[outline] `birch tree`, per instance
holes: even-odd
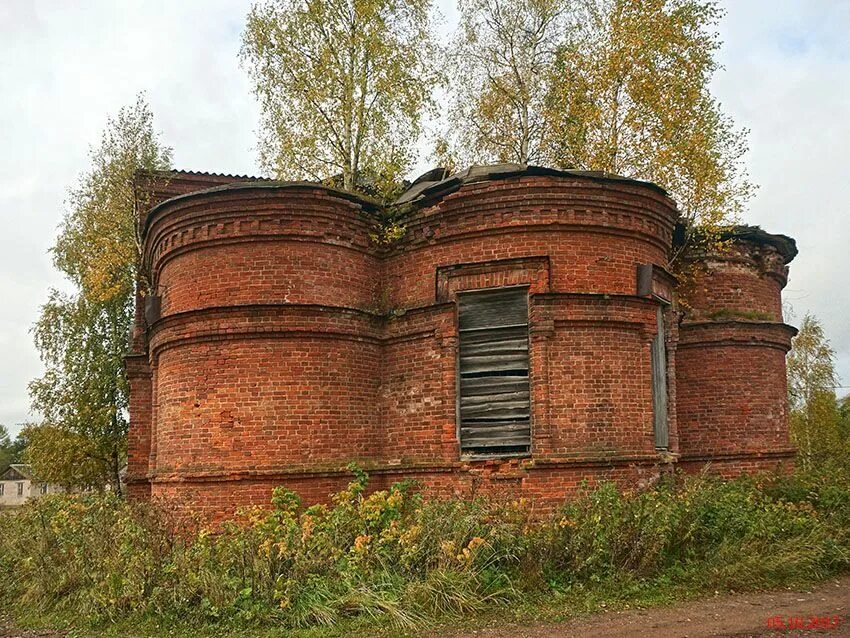
[[[546,128],[544,101],[559,42],[562,37],[567,0],[459,0],[460,25],[453,42],[450,56],[452,101],[443,145],[463,163],[508,162],[527,164],[545,160],[542,145]]]
[[[804,318],[787,359],[789,403],[791,414],[791,435],[798,448],[799,463],[803,469],[811,469],[829,457],[847,456],[849,450],[842,450],[841,417],[835,391],[838,382],[834,364],[835,354],[820,324],[814,316],[807,314]]]
[[[109,117],[98,146],[90,151],[90,166],[68,193],[67,212],[62,221],[59,234],[52,250],[55,266],[92,302],[108,302],[115,298],[129,299],[133,294],[141,252],[141,239],[135,204],[136,193],[133,185],[135,173],[140,170],[154,171],[169,169],[171,162],[171,149],[161,143],[153,125],[153,114],[143,95],[139,94],[133,104],[120,109],[114,117]]]
[[[31,443],[26,456],[42,475],[63,484],[74,484],[84,474],[87,482],[119,486],[119,472],[126,455],[128,389],[123,364],[129,330],[133,319],[133,302],[140,258],[141,243],[132,179],[138,170],[165,170],[170,164],[170,149],[162,145],[153,127],[153,116],[142,95],[133,105],[121,109],[115,117],[109,119],[99,145],[90,150],[90,167],[69,192],[68,205],[53,252],[55,266],[69,279],[71,291],[52,290],[32,331],[45,368],[44,375],[29,384],[34,409],[42,414],[45,423],[26,428]],[[82,474],[68,475],[67,468],[87,468]]]
[[[421,132],[421,118],[431,99],[431,90],[437,77],[431,64],[434,51],[431,33],[430,0],[268,0],[252,7],[243,36],[241,57],[250,74],[262,113],[259,147],[262,166],[279,178],[320,180],[340,174],[344,189],[356,189],[363,174],[390,182],[406,172],[415,156],[415,144]]]
[[[721,12],[714,0],[573,0],[567,37],[561,47],[549,92],[547,120],[549,124],[548,154],[556,166],[604,171],[657,183],[669,191],[679,205],[687,229],[700,228],[703,235],[735,221],[754,191],[741,160],[747,150],[746,131],[736,128],[710,92],[710,80],[719,67],[715,57],[720,44],[716,29]]]

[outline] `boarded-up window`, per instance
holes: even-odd
[[[512,455],[529,453],[530,447],[530,405],[528,339],[528,294],[526,288],[504,288],[458,294],[459,350],[459,432],[461,453],[476,455]]]
[[[657,308],[657,333],[652,343],[651,354],[654,424],[655,447],[661,449],[667,449],[669,444],[668,435],[667,374],[664,322],[662,307]]]

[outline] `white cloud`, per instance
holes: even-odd
[[[786,233],[796,239],[801,253],[791,264],[790,281],[784,293],[800,321],[806,312],[813,312],[821,321],[837,353],[838,370],[844,386],[850,386],[850,291],[846,278],[850,267],[850,180],[846,177],[850,160],[850,60],[850,3],[821,1],[781,2],[728,2],[728,13],[721,25],[721,35],[725,42],[720,58],[726,69],[718,74],[713,87],[726,108],[739,124],[751,130],[748,164],[752,176],[761,186],[745,219],[772,232]],[[838,391],[847,394],[849,387]]]
[[[250,0],[90,0],[84,3],[42,0],[0,3],[0,213],[4,233],[0,233],[0,353],[0,423],[13,424],[29,419],[26,384],[41,371],[29,331],[50,286],[63,285],[47,254],[62,214],[65,191],[86,166],[88,147],[98,140],[108,114],[133,101],[136,91],[146,90],[165,141],[175,149],[175,165],[181,168],[238,173],[257,173],[253,134],[259,115],[245,74],[238,65],[239,36]],[[752,175],[761,185],[746,221],[796,237],[802,253],[793,263],[787,295],[799,315],[810,309],[822,320],[839,354],[839,368],[845,383],[850,385],[850,298],[847,291],[850,188],[845,172],[850,164],[850,56],[846,34],[850,31],[850,4],[821,0],[773,1],[728,2],[728,13],[721,24],[723,72],[715,80],[716,93],[738,122],[752,130],[749,164]],[[443,31],[457,19],[453,1],[441,0],[438,4],[447,19]]]
[[[4,309],[0,316],[0,422],[13,426],[32,417],[28,410],[27,383],[42,371],[29,331],[51,286],[63,286],[47,255],[60,222],[66,190],[86,167],[88,148],[98,141],[108,115],[133,102],[136,92],[146,90],[165,142],[174,147],[176,166],[211,171],[257,173],[253,148],[257,113],[245,74],[238,67],[239,34],[250,2],[210,0],[192,2],[95,0],[82,3],[40,0],[0,3],[0,213],[4,232],[0,234],[0,289]]]

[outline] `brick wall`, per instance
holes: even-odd
[[[700,255],[693,285],[688,287],[685,301],[689,307],[681,326],[676,358],[677,412],[682,468],[696,470],[709,463],[714,471],[726,476],[790,463],[794,453],[789,440],[785,357],[796,331],[781,322],[781,290],[786,283],[788,270],[782,255],[775,247],[754,241],[736,239],[723,251]]]
[[[670,467],[679,449],[741,452],[711,434],[721,428],[736,432],[755,450],[782,442],[784,411],[746,435],[755,421],[738,418],[739,404],[709,423],[696,413],[697,397],[725,390],[695,371],[701,361],[686,354],[684,368],[677,352],[677,312],[666,308],[670,453],[654,448],[650,346],[655,335],[658,297],[637,295],[637,269],[642,263],[665,267],[677,210],[654,185],[567,173],[557,175],[521,174],[470,183],[413,207],[405,220],[405,237],[390,246],[375,244],[378,226],[375,203],[315,185],[255,182],[229,185],[161,202],[145,217],[145,266],[153,295],[160,297],[160,316],[137,315],[135,354],[128,359],[131,393],[130,485],[133,496],[170,499],[214,518],[229,515],[238,505],[266,503],[273,487],[282,483],[299,491],[307,502],[325,499],[349,480],[344,465],[354,460],[370,472],[376,489],[404,477],[417,478],[432,494],[469,494],[481,490],[529,496],[547,506],[562,500],[585,481],[614,480],[625,486],[647,485]],[[529,458],[488,460],[461,457],[456,422],[457,348],[456,295],[465,290],[515,285],[528,286],[532,452]],[[742,350],[739,362],[765,373],[764,388],[785,374],[779,348]],[[764,297],[758,308],[777,309],[779,284],[773,280],[735,295]],[[782,388],[752,396],[749,411],[780,409]],[[700,352],[700,330],[682,327],[693,352]],[[685,407],[676,412],[676,400],[684,394]]]

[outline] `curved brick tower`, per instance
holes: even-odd
[[[369,235],[377,230],[363,200],[310,184],[274,184],[256,182],[210,189],[174,198],[152,209],[146,218],[144,256],[154,294],[147,302],[146,355],[140,364],[149,366],[149,379],[132,380],[131,392],[149,382],[152,408],[149,418],[149,449],[133,449],[131,460],[144,464],[138,455],[146,453],[152,495],[181,498],[190,489],[199,506],[218,509],[267,499],[271,482],[278,483],[295,468],[310,467],[308,497],[327,494],[321,471],[342,466],[349,460],[375,457],[380,446],[377,404],[380,378],[380,348],[375,306],[378,293],[379,262],[371,249]],[[300,487],[298,472],[293,475],[293,487]]]
[[[742,472],[769,469],[792,461],[794,451],[789,441],[785,358],[796,330],[782,322],[781,290],[787,283],[788,264],[798,252],[792,239],[782,235],[772,235],[754,227],[739,227],[728,234],[728,249],[696,257],[695,281],[684,294],[689,308],[680,327],[676,366],[680,464],[687,469],[698,469],[709,461],[715,471],[731,477]]]
[[[267,503],[272,488],[282,484],[299,491],[307,502],[324,500],[350,479],[345,466],[353,460],[370,472],[375,489],[411,477],[433,492],[469,494],[477,489],[526,495],[550,504],[561,500],[585,480],[610,479],[637,486],[672,468],[680,449],[688,463],[787,442],[784,407],[784,350],[791,331],[777,322],[785,262],[777,246],[740,237],[742,257],[708,262],[721,288],[739,296],[738,306],[709,294],[694,300],[695,313],[684,325],[680,349],[673,277],[665,271],[677,213],[674,203],[655,185],[604,174],[499,164],[474,168],[449,177],[433,172],[419,179],[395,205],[405,211],[399,240],[381,242],[380,207],[368,199],[316,185],[178,172],[151,176],[139,187],[151,194],[153,209],[141,211],[149,295],[139,299],[128,372],[131,388],[129,487],[134,497],[166,497],[214,518],[230,514],[239,505]],[[756,385],[745,411],[736,393],[716,386],[708,366]],[[716,308],[773,312],[769,321],[709,318]],[[704,397],[713,392],[722,406],[703,418]],[[778,411],[770,422],[754,421],[754,411]],[[732,356],[740,368],[728,370]]]

